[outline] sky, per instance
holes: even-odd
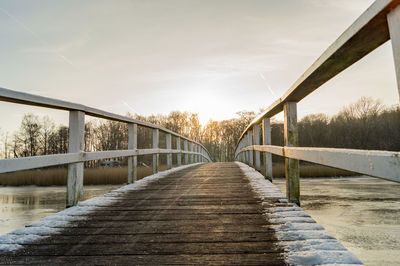
[[[284,93],[328,47],[347,28],[372,4],[372,0],[195,0],[115,0],[58,1],[48,0],[1,0],[0,8],[0,87],[83,104],[119,114],[136,113],[143,115],[166,114],[174,110],[198,113],[203,126],[209,119],[220,120],[237,117],[236,112],[245,110],[254,111],[267,107]],[[312,113],[334,114],[344,106],[356,101],[362,96],[370,96],[390,106],[398,104],[398,98],[390,41],[330,81],[298,104],[299,118]],[[0,102],[0,130],[12,132],[17,129],[24,113],[32,112],[41,116],[48,115],[58,123],[68,124],[68,113]]]

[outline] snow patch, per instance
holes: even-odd
[[[277,238],[280,242],[279,244],[284,251],[286,262],[291,265],[346,265],[363,264],[360,260],[351,253],[339,242],[320,225],[315,222],[304,210],[293,203],[289,203],[284,195],[281,191],[262,175],[254,169],[240,162],[236,162],[242,171],[247,177],[254,192],[258,195],[262,202],[264,214],[271,224],[269,227],[275,230]]]
[[[71,207],[45,218],[40,221],[31,223],[24,228],[20,228],[10,233],[0,236],[0,252],[14,252],[22,248],[24,244],[29,244],[46,238],[53,235],[57,234],[67,227],[73,227],[77,226],[77,221],[83,221],[87,219],[87,215],[104,206],[107,206],[118,201],[117,196],[127,192],[140,189],[157,180],[177,171],[193,166],[203,164],[201,163],[181,166],[152,175],[139,180],[132,184],[126,185],[101,196],[77,203],[77,206]]]

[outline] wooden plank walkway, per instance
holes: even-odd
[[[248,180],[236,163],[210,163],[184,169],[157,180],[138,190],[110,193],[114,203],[96,206],[96,210],[71,221],[64,227],[60,225],[56,234],[24,245],[17,251],[1,254],[0,263],[5,264],[129,264],[254,264],[285,265],[283,251],[277,241],[275,233],[263,212],[261,201],[250,187]]]

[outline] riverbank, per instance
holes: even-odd
[[[400,184],[380,179],[367,177],[348,178],[335,178],[301,179],[301,198],[302,208],[330,233],[367,265],[400,265],[400,225]],[[279,187],[285,194],[286,184],[284,179],[276,179],[273,183]]]
[[[0,186],[26,186],[30,185],[43,186],[62,186],[67,184],[67,171],[66,166],[62,168],[53,168],[29,170],[3,174],[0,174]],[[86,168],[84,174],[84,185],[95,185],[118,184],[123,184],[127,182],[127,166],[122,167],[106,168]],[[303,163],[300,167],[300,173],[301,177],[338,177],[354,175],[354,173],[339,169],[313,164]],[[284,163],[274,163],[273,168],[273,177],[284,177],[285,175]],[[139,166],[137,170],[137,175],[139,179],[152,174],[152,166]],[[167,169],[166,165],[160,165],[160,171]]]

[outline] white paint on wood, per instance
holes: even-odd
[[[184,156],[184,164],[187,165],[189,164],[189,157],[188,153],[185,153]],[[188,151],[188,142],[185,138],[184,143],[184,152]]]
[[[152,132],[152,149],[159,148],[159,130],[157,129],[153,129]],[[153,161],[152,166],[153,170],[153,174],[155,174],[158,172],[159,160],[159,154],[153,154]]]
[[[170,133],[174,136],[180,137],[189,141],[192,141],[192,140],[184,136],[178,134],[172,131],[157,125],[131,118],[108,112],[80,104],[50,98],[27,93],[0,88],[0,101],[4,101],[28,105],[43,107],[47,108],[71,111],[81,111],[88,115],[92,116],[121,122],[138,124],[138,125],[150,128],[158,129],[166,133]],[[199,143],[194,141],[193,142],[203,146]]]
[[[180,153],[177,153],[177,165],[178,167],[181,166],[182,160],[180,150],[181,152],[181,139],[182,138],[178,137],[176,139],[176,143],[177,151]]]
[[[166,148],[168,149],[172,149],[172,138],[171,134],[166,134]],[[168,153],[167,156],[167,169],[171,169],[172,167],[172,153]]]
[[[253,135],[252,131],[254,130],[250,129],[248,132],[248,146],[252,146],[253,144]],[[248,163],[251,167],[252,166],[254,165],[253,160],[253,151],[248,151]]]
[[[191,152],[189,155],[189,164],[192,164],[193,162],[193,155]],[[193,152],[193,143],[191,142],[189,142],[189,151],[192,152]]]
[[[241,152],[243,153],[251,149],[268,152],[281,156],[286,156],[294,159],[306,161],[328,166],[346,170],[384,179],[397,182],[400,182],[400,152],[385,151],[365,150],[348,149],[326,148],[298,147],[285,147],[270,145],[252,146],[242,149]]]
[[[300,207],[300,198],[299,161],[291,158],[285,157],[285,165],[286,187],[286,191],[287,197],[289,201],[298,204]],[[293,102],[287,102],[284,106],[284,142],[285,146],[290,147],[294,147],[298,146],[298,138],[297,115],[297,103]]]
[[[128,126],[128,149],[136,151],[137,147],[137,124],[129,123]],[[128,183],[134,183],[137,179],[137,156],[132,156],[128,157]]]
[[[388,14],[387,17],[389,29],[393,52],[393,56],[394,60],[397,82],[399,97],[400,99],[400,6],[398,6]]]
[[[255,124],[253,127],[253,133],[254,145],[260,145],[260,126],[259,124]],[[254,152],[255,158],[254,157],[255,165],[255,169],[260,171],[261,169],[261,158],[259,150]]]
[[[264,152],[264,170],[263,174],[268,180],[272,181],[273,179],[273,175],[272,154],[268,152]],[[271,145],[271,133],[270,118],[263,118],[262,123],[262,129],[263,145]]]
[[[79,200],[83,197],[83,181],[84,165],[83,161],[78,163],[72,163],[68,165],[67,192],[67,207],[73,206],[77,204]],[[85,143],[84,141],[85,127],[85,113],[80,111],[70,111],[69,120],[69,153],[76,153],[83,152]]]

